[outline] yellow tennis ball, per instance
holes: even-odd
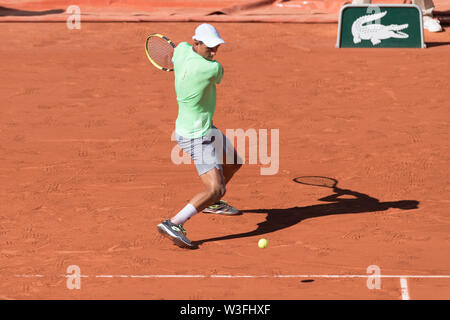
[[[267,247],[268,245],[268,240],[267,240],[263,238],[259,240],[258,243],[258,247],[262,249]]]

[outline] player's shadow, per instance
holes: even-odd
[[[306,219],[332,215],[359,213],[369,213],[385,211],[391,208],[406,210],[417,209],[419,205],[419,201],[413,200],[403,200],[397,201],[381,202],[377,199],[365,194],[351,190],[335,187],[331,189],[334,194],[318,199],[328,203],[301,207],[297,207],[274,209],[261,209],[241,210],[244,214],[249,213],[266,214],[266,220],[258,224],[256,229],[248,232],[239,233],[218,237],[200,240],[195,242],[198,245],[208,242],[227,240],[261,235],[281,230],[293,226]]]
[[[40,16],[52,14],[58,14],[63,13],[66,11],[62,9],[57,9],[41,11],[30,11],[15,9],[0,6],[0,17],[9,16]]]

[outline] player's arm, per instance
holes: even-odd
[[[224,69],[220,63],[216,62],[218,67],[217,69],[217,73],[216,84],[220,84],[221,81],[224,73]]]

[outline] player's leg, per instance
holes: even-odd
[[[208,134],[200,138],[187,140],[179,136],[177,140],[184,151],[189,153],[194,162],[199,176],[204,186],[204,191],[194,196],[188,204],[185,212],[181,212],[171,220],[175,223],[183,224],[193,215],[220,200],[225,193],[225,187],[226,183],[234,173],[236,169],[226,167],[227,180],[226,181],[223,174],[222,159],[223,152],[217,152],[223,150],[223,135],[217,128],[213,128]],[[196,211],[194,212],[193,207]]]
[[[231,179],[234,175],[242,166],[243,161],[239,156],[233,145],[225,135],[220,130],[213,126],[213,134],[215,138],[214,145],[214,150],[216,151],[216,155],[221,165],[219,167],[222,173],[225,186],[229,183]],[[222,199],[218,199],[217,201],[203,210],[206,213],[212,213],[224,215],[237,215],[242,213],[238,209],[232,206]],[[217,151],[222,150],[222,153]]]
[[[242,167],[243,161],[239,155],[234,147],[232,142],[219,130],[215,128],[218,132],[216,133],[219,135],[222,142],[223,143],[222,148],[223,151],[221,165],[222,163],[222,168],[225,184],[227,184],[238,170]]]
[[[199,176],[203,184],[205,189],[201,192],[196,195],[191,199],[189,203],[196,208],[198,212],[201,211],[222,198],[226,192],[226,188],[224,178],[222,171],[214,167],[214,168],[203,174]]]
[[[192,139],[187,139],[177,135],[177,142],[184,151],[190,155],[193,160],[201,180],[204,186],[204,190],[193,197],[189,203],[174,216],[158,225],[158,229],[160,233],[169,238],[178,246],[188,248],[195,248],[195,246],[186,236],[186,232],[183,226],[188,220],[200,211],[219,200],[225,193],[225,183],[221,165],[217,159],[213,144],[214,138],[208,135],[203,137]]]
[[[229,165],[222,167],[228,171],[218,170],[216,167],[214,171],[217,171],[217,174],[221,176],[221,183],[224,184],[220,188],[219,192],[213,190],[214,197],[213,197],[213,202],[210,202],[211,198],[207,200],[209,202],[205,207],[204,204],[208,202],[201,202],[201,205],[199,205],[202,209],[204,213],[218,214],[223,215],[240,215],[241,213],[238,209],[230,205],[229,203],[222,199],[225,193],[226,184],[230,181],[231,178],[238,169],[238,167]],[[198,197],[190,201],[201,199],[199,193]],[[216,189],[216,187],[211,187],[212,190]],[[223,188],[223,192],[221,191]]]
[[[223,138],[225,142],[223,158],[222,163],[222,168],[225,184],[228,184],[231,179],[234,175],[242,166],[243,161],[242,160],[233,146],[232,146],[230,141],[224,136],[223,137]],[[233,156],[233,160],[231,163],[227,163],[227,157],[226,155],[230,152]]]
[[[200,175],[200,178],[203,183],[205,190],[194,196],[188,204],[174,216],[158,225],[158,229],[161,234],[170,238],[177,246],[188,248],[195,248],[195,245],[187,238],[185,230],[183,226],[187,221],[196,214],[210,205],[221,199],[225,193],[225,184],[222,172],[215,167],[207,172]]]
[[[413,0],[412,2],[418,6],[422,10],[423,20],[423,28],[431,32],[438,32],[442,31],[442,28],[440,24],[439,20],[433,18],[433,11],[435,7],[433,1],[434,0]]]

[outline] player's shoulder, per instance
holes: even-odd
[[[195,64],[198,70],[204,72],[213,74],[217,72],[221,69],[220,63],[214,60],[209,60],[205,59],[200,56],[196,57],[195,56],[195,61],[193,58],[192,62],[193,66]]]
[[[190,47],[191,46],[188,42],[184,41],[181,42],[177,45],[180,47],[184,47],[189,46]]]
[[[221,63],[216,60],[212,60],[208,61],[208,62],[211,69],[217,72],[221,70],[222,68]]]
[[[191,50],[191,46],[189,43],[185,42],[180,42],[176,47],[174,51],[172,61],[174,62],[180,59],[186,59],[187,56],[189,56],[189,51]]]
[[[193,47],[187,42],[180,42],[176,47],[176,51],[178,48],[178,50],[187,49]]]
[[[222,67],[219,61],[215,60],[211,60],[213,61],[209,61],[213,63],[214,67],[220,69]]]

